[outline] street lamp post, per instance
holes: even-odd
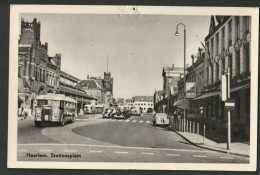
[[[184,94],[183,92],[184,96],[183,100],[184,116],[184,132],[186,132],[186,114],[185,107],[186,91],[186,75],[185,77],[186,73],[185,71],[186,59],[186,27],[183,23],[179,23],[176,27],[176,31],[175,36],[179,36],[179,34],[178,29],[179,25],[183,25],[184,29]]]

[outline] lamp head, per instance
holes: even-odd
[[[179,36],[179,32],[177,31],[176,30],[175,36]]]

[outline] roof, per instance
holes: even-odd
[[[41,99],[52,100],[62,100],[71,102],[76,103],[76,100],[73,99],[62,94],[48,94],[44,95],[40,95],[36,97],[37,100]]]
[[[72,79],[73,80],[79,82],[80,80],[80,79],[74,76],[72,76],[72,75],[65,72],[61,70],[60,72],[61,76]]]
[[[78,89],[72,87],[68,87],[61,85],[60,86],[60,91],[64,93],[67,93],[82,97],[90,99],[97,99],[95,98],[90,96],[85,93],[85,92]]]
[[[83,88],[85,87],[87,89],[101,89],[101,88],[97,80],[93,79],[89,79],[87,80],[83,80],[79,82],[76,86],[76,87]]]
[[[140,101],[149,102],[153,101],[153,98],[155,97],[151,96],[134,96],[133,99],[133,101]]]
[[[168,71],[179,72],[183,73],[184,69],[183,67],[174,67],[174,68],[169,66],[165,66],[163,69],[165,70],[163,71]]]

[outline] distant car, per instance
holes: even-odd
[[[132,110],[130,109],[126,109],[124,112],[124,117],[125,119],[131,117],[132,113]]]
[[[103,118],[110,118],[110,110],[109,109],[105,109],[103,113]]]
[[[115,113],[112,114],[112,118],[120,119],[124,119],[123,111],[122,113],[120,109],[115,109]]]
[[[158,125],[167,126],[169,125],[169,120],[167,116],[167,114],[163,113],[157,113],[152,117],[154,117],[153,121],[153,125],[156,126]]]

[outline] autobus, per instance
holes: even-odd
[[[35,114],[35,118],[34,123],[35,121],[35,126],[37,127],[41,126],[42,123],[48,123],[46,122],[52,123],[54,122],[60,124],[62,127],[67,121],[74,122],[76,115],[77,110],[76,108],[76,104],[77,102],[73,99],[64,95],[60,94],[47,94],[45,95],[39,95],[36,99]]]

